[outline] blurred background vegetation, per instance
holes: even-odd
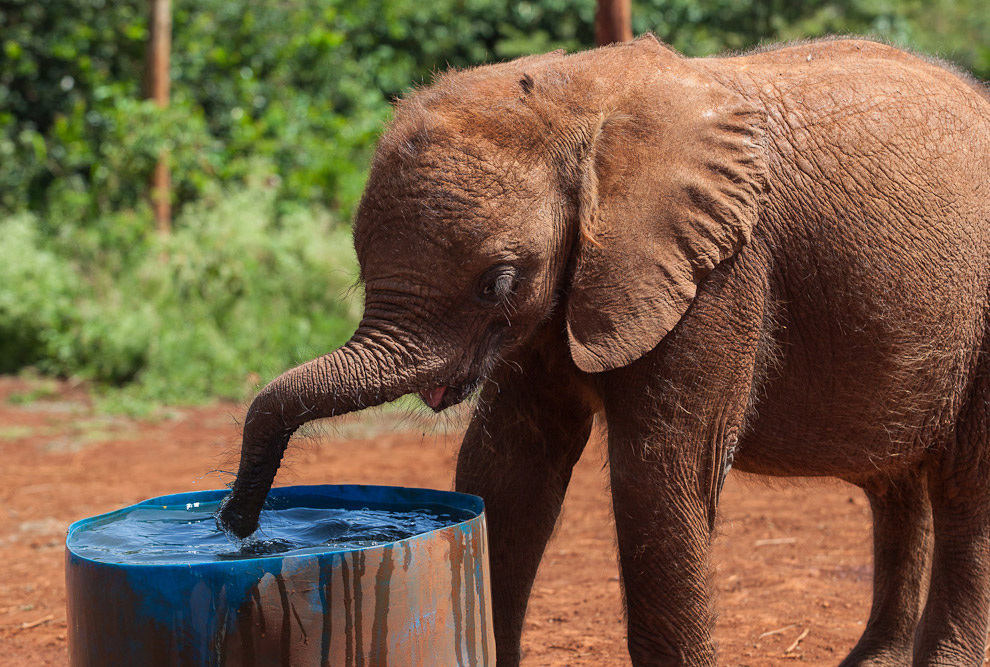
[[[166,110],[142,99],[148,25],[148,0],[4,0],[0,5],[0,372],[35,371],[90,380],[112,406],[144,406],[149,402],[190,403],[217,397],[240,399],[287,366],[332,349],[349,336],[361,308],[347,226],[360,194],[371,151],[396,95],[429,80],[431,72],[559,48],[576,50],[593,46],[595,0],[173,0],[172,102]],[[990,77],[990,14],[983,0],[633,0],[633,32],[651,31],[687,55],[700,56],[776,40],[852,33],[873,35],[945,58],[985,79]],[[174,233],[156,235],[148,195],[149,173],[163,149],[167,149],[173,179]]]

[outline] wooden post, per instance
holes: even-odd
[[[596,19],[596,40],[598,45],[602,46],[618,42],[632,41],[633,37],[631,23],[631,0],[598,0]]]
[[[170,5],[172,0],[151,0],[150,26],[150,36],[148,54],[148,96],[164,109],[169,104],[170,84],[171,12]],[[171,189],[167,152],[163,151],[156,164],[151,180],[151,197],[157,230],[167,234],[171,228]]]

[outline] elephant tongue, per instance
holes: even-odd
[[[426,404],[433,409],[438,408],[447,390],[447,386],[440,386],[430,389],[423,389],[419,391],[419,394]]]

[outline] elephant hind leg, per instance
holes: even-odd
[[[920,474],[890,483],[866,485],[864,490],[870,502],[873,517],[874,559],[873,601],[869,621],[858,643],[839,667],[903,667],[911,662],[915,632],[927,594],[929,565],[933,538],[931,505],[929,499],[926,478]]]
[[[952,442],[944,450],[930,472],[930,496],[933,510],[934,544],[931,580],[927,602],[917,633],[913,665],[919,667],[968,665],[978,666],[984,664],[990,603],[990,409],[990,337],[981,352],[981,365],[977,370],[970,399],[957,424]]]
[[[914,667],[956,666],[967,665],[978,666],[984,664],[990,595],[990,504],[983,498],[976,507],[933,499],[935,543],[929,596],[917,633],[914,658]]]

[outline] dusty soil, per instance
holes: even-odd
[[[84,392],[60,384],[44,398],[27,404],[12,404],[10,397],[33,389],[20,379],[0,379],[0,665],[62,665],[67,661],[63,565],[64,535],[69,522],[161,494],[220,487],[231,477],[214,471],[234,469],[241,406],[227,405],[177,411],[157,420],[143,421],[95,415]],[[715,555],[721,614],[717,629],[723,665],[772,666],[797,661],[812,665],[836,665],[854,644],[868,614],[871,575],[869,509],[859,490],[837,482],[767,483],[731,475],[722,500],[721,534]],[[621,602],[601,443],[590,445],[574,476],[561,520],[537,579],[523,639],[526,666],[629,665],[624,645]],[[294,447],[277,483],[370,483],[450,488],[458,438],[456,428],[423,427],[421,420],[381,414],[310,435]]]

